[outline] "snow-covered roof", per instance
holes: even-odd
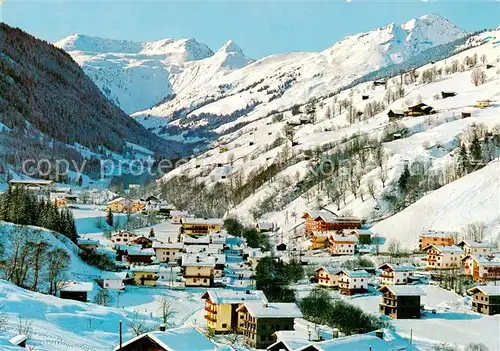
[[[329,238],[331,234],[331,232],[313,232],[312,235],[316,237],[318,237]]]
[[[69,282],[64,282],[60,283],[59,291],[72,292],[89,292],[93,290],[93,283],[91,282],[78,282],[73,281]]]
[[[184,244],[182,243],[166,243],[155,241],[152,245],[153,249],[177,249],[182,250],[184,246]]]
[[[185,218],[181,220],[183,224],[193,224],[212,225],[222,225],[222,219],[214,218]]]
[[[219,350],[219,347],[204,335],[199,332],[195,329],[190,327],[183,327],[179,328],[163,331],[158,331],[142,334],[123,343],[122,347],[129,345],[142,338],[147,337],[151,339],[165,350],[172,351],[182,350],[183,351],[212,351]],[[117,346],[113,351],[118,351],[121,346]]]
[[[25,180],[13,179],[9,181],[9,184],[24,184],[43,185],[51,185],[56,183],[52,180],[34,180],[36,179],[29,180]]]
[[[195,255],[184,255],[182,258],[182,266],[187,267],[214,267],[216,263],[216,258],[211,256]]]
[[[425,293],[421,288],[417,286],[407,285],[387,285],[382,287],[377,291],[384,292],[388,290],[392,292],[395,296],[423,296],[427,295]]]
[[[332,240],[336,242],[357,242],[358,240],[356,235],[339,235],[335,234],[331,236]]]
[[[458,235],[458,232],[452,231],[443,231],[429,230],[425,230],[420,233],[421,238],[422,237],[442,238],[452,238]]]
[[[342,271],[342,269],[340,268],[335,267],[331,267],[321,266],[315,270],[315,272],[319,272],[320,270],[324,270],[329,274],[334,275],[332,274],[336,274]]]
[[[112,200],[107,203],[108,205],[119,202],[131,202],[131,201],[123,197],[119,197],[117,198]]]
[[[272,230],[274,227],[274,223],[269,222],[259,221],[257,224],[258,228],[265,230]]]
[[[186,216],[188,215],[188,211],[182,211],[176,210],[172,210],[171,212],[170,210],[170,215],[173,216]]]
[[[452,253],[450,254],[458,253],[462,253],[463,251],[461,248],[455,245],[448,246],[430,245],[425,248],[424,249],[424,250],[428,250],[432,248],[441,252],[442,253]]]
[[[299,318],[303,317],[303,316],[298,306],[294,303],[273,303],[251,302],[246,302],[236,310],[241,311],[246,310],[252,317],[257,318]]]
[[[415,271],[416,269],[416,267],[412,265],[402,265],[387,263],[384,264],[378,267],[379,270],[384,270],[388,269],[392,271],[403,272]]]
[[[358,270],[354,271],[350,270],[344,270],[346,269],[342,270],[337,274],[345,275],[349,277],[360,278],[369,278],[371,275],[365,270]]]
[[[98,241],[89,239],[77,239],[77,244],[80,245],[98,245],[99,243]]]
[[[137,272],[144,273],[155,273],[159,272],[160,268],[160,266],[158,265],[133,265],[130,267],[130,271],[133,273]]]
[[[210,242],[210,236],[206,235],[206,236],[197,237],[189,235],[184,235],[183,238],[183,243],[186,244],[204,244],[208,245]]]
[[[122,230],[112,234],[113,237],[122,235],[124,234],[128,234],[128,236],[135,237],[137,237],[137,234],[127,231],[124,231]]]
[[[17,346],[18,345],[26,341],[27,341],[28,337],[27,336],[23,334],[19,334],[10,339],[9,340],[10,343]]]
[[[479,242],[471,240],[463,240],[457,245],[460,246],[467,246],[473,248],[491,248],[494,246],[490,243],[486,242]]]
[[[102,272],[101,275],[101,279],[106,280],[123,280],[127,279],[128,273],[126,272]]]
[[[150,248],[141,249],[131,248],[132,249],[127,249],[127,255],[130,256],[154,256],[155,254],[154,249]]]
[[[247,301],[259,301],[263,303],[267,303],[267,298],[261,290],[251,290],[243,291],[224,289],[209,289],[200,297],[203,299],[209,298],[212,303],[217,304],[239,304],[243,303]]]
[[[487,285],[489,286],[477,286],[472,288],[467,291],[470,293],[476,293],[480,291],[486,295],[491,296],[499,296],[500,294],[500,286],[496,285],[496,286]]]
[[[464,258],[465,259],[470,257],[473,259],[481,266],[486,267],[496,267],[500,266],[500,256],[490,255],[469,255]]]

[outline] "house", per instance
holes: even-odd
[[[103,288],[108,289],[121,290],[125,288],[125,282],[128,278],[128,273],[126,272],[102,272],[101,274],[101,278],[103,282],[102,285]]]
[[[270,256],[271,253],[267,251],[266,252],[262,252],[260,248],[246,248],[248,249],[244,250],[247,256],[247,261],[254,270],[255,270],[262,258]]]
[[[93,290],[93,282],[78,282],[72,281],[70,282],[63,282],[59,283],[59,297],[62,299],[67,299],[79,301],[83,302],[87,302],[87,294]]]
[[[327,247],[328,245],[328,240],[331,234],[330,232],[313,232],[311,238],[311,244],[310,249],[322,249]]]
[[[355,252],[355,248],[358,241],[356,235],[348,235],[332,234],[329,238],[329,244],[328,251],[333,255],[353,255]]]
[[[158,275],[160,267],[159,265],[133,265],[129,268],[132,275],[134,285],[143,286],[155,286],[158,279]]]
[[[303,318],[302,314],[296,303],[274,303],[252,302],[246,302],[237,309],[240,314],[239,319],[244,320],[243,334],[245,344],[250,347],[260,349],[265,348],[274,343],[273,335],[276,331],[285,330],[293,330],[295,318]]]
[[[176,262],[180,259],[180,255],[183,251],[184,245],[183,243],[163,243],[155,241],[152,246],[153,250],[154,248],[156,258],[162,263],[172,263]]]
[[[111,210],[111,212],[116,212],[120,213],[127,212],[131,211],[132,207],[132,202],[130,199],[122,198],[124,197],[119,197],[107,203],[106,210],[107,211]]]
[[[120,231],[115,233],[111,236],[111,240],[113,244],[130,244],[133,239],[137,238],[137,235],[131,232],[122,230]]]
[[[212,286],[214,277],[216,262],[216,258],[211,256],[191,255],[184,255],[182,259],[183,276],[185,283],[185,287],[208,287]]]
[[[51,180],[20,180],[14,179],[9,181],[9,188],[14,189],[18,187],[22,187],[26,189],[31,191],[50,192],[54,186],[55,182]]]
[[[461,242],[457,244],[457,246],[462,248],[463,251],[465,256],[470,254],[475,255],[485,255],[489,253],[493,250],[493,245],[489,243],[485,242],[479,242],[471,240],[462,240]]]
[[[173,224],[181,224],[183,219],[189,216],[189,215],[187,211],[182,211],[172,210],[171,212],[170,210],[171,222]]]
[[[224,350],[220,348],[212,341],[196,329],[191,327],[184,327],[166,330],[163,329],[165,327],[159,327],[163,330],[150,332],[145,333],[135,337],[114,348],[114,351],[193,351],[213,351]]]
[[[68,204],[67,200],[63,197],[55,197],[57,198],[53,199],[53,202],[56,207],[66,207]]]
[[[371,276],[367,271],[363,270],[352,271],[350,270],[343,270],[336,274],[339,275],[339,289],[340,293],[349,296],[360,293],[364,293],[368,291],[368,282]]]
[[[321,266],[315,270],[315,275],[318,280],[318,285],[326,287],[338,288],[339,284],[340,276],[338,273],[342,272],[340,268]]]
[[[116,261],[124,261],[124,257],[126,253],[127,252],[131,250],[140,250],[143,248],[142,247],[138,245],[120,244],[116,244],[115,243],[114,248],[116,251]]]
[[[472,295],[472,311],[480,313],[487,315],[493,315],[500,314],[500,286],[494,285],[496,286],[477,286],[468,290],[468,293]]]
[[[144,249],[138,249],[134,247],[131,247],[126,250],[125,251],[123,255],[124,260],[128,262],[130,264],[128,265],[135,264],[151,264],[153,260],[153,258],[155,254],[154,250],[152,248]]]
[[[465,118],[471,117],[471,112],[461,112],[461,117],[462,119]]]
[[[356,235],[358,243],[359,244],[363,245],[367,244],[371,244],[371,242],[373,234],[369,229],[363,229],[359,228],[359,229],[352,230],[351,233],[352,234]],[[348,230],[344,230],[344,234],[348,234],[345,232]]]
[[[201,245],[205,245],[207,248],[211,241],[210,235],[200,236],[183,235],[182,240],[185,246],[190,246],[194,245],[198,246]]]
[[[213,231],[220,231],[222,226],[222,219],[194,218],[185,218],[181,220],[182,224],[181,231],[183,234],[192,235],[206,235]]]
[[[143,249],[150,248],[153,246],[153,242],[155,242],[151,239],[141,235],[131,239],[130,242],[130,244],[136,245],[140,245]]]
[[[379,312],[394,319],[401,319],[420,318],[421,302],[421,296],[425,296],[424,292],[420,287],[416,286],[386,285],[377,290],[383,294],[379,306]]]
[[[4,346],[0,341],[0,350],[4,351],[17,350],[24,350],[28,349],[30,350],[33,348],[27,348],[27,346],[28,336],[23,334],[18,334],[8,340],[9,344]],[[16,348],[12,347],[12,348],[9,346],[17,346]]]
[[[257,223],[256,227],[258,232],[270,232],[274,231],[274,223],[261,221]]]
[[[490,101],[491,100],[478,100],[477,99],[476,104],[473,105],[473,107],[480,108],[485,108],[489,107]]]
[[[436,113],[435,109],[428,105],[424,103],[419,103],[417,104],[412,106],[408,106],[405,112],[405,116],[410,116],[414,117],[419,116],[434,114]]]
[[[324,232],[337,230],[344,229],[356,229],[360,227],[361,223],[360,219],[355,217],[341,217],[337,216],[330,212],[326,211],[309,211],[304,213],[302,217],[305,221],[305,231],[307,234],[311,234],[314,232]]]
[[[416,270],[415,266],[409,265],[399,265],[387,263],[378,267],[378,270],[381,270],[383,272],[379,275],[382,279],[382,285],[403,285],[409,283],[414,274]]]
[[[77,246],[81,249],[87,251],[93,251],[97,250],[98,246],[99,246],[99,242],[95,240],[83,239],[79,239],[81,238],[77,239]]]
[[[460,267],[461,261],[462,250],[457,246],[448,246],[430,245],[423,249],[427,253],[426,262],[427,262],[426,267],[429,270],[439,270],[456,269]]]
[[[399,109],[392,109],[388,111],[387,115],[389,119],[389,121],[393,121],[404,117],[405,115],[404,111]]]
[[[287,247],[288,246],[284,243],[279,243],[281,244],[276,245],[276,250],[279,251],[286,251]]]
[[[464,274],[472,276],[473,281],[480,281],[482,282],[492,280],[500,280],[500,257],[491,254],[489,255],[476,255],[470,254],[462,258],[462,263],[464,267]]]
[[[217,289],[209,289],[204,293],[202,294],[201,298],[205,300],[205,311],[208,313],[204,316],[207,321],[207,328],[216,333],[234,332],[235,331],[242,332],[244,327],[244,318],[240,319],[237,310],[244,302],[254,301],[262,303],[268,303],[267,299],[262,291],[258,290],[249,291],[249,290],[244,291]]]
[[[419,249],[422,250],[426,247],[430,245],[446,246],[450,246],[455,244],[455,239],[458,235],[458,232],[444,231],[427,230],[420,233],[419,242]]]
[[[457,93],[453,91],[442,91],[441,94],[442,98],[445,99],[449,97],[453,97],[457,95]]]

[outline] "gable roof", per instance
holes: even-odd
[[[346,270],[345,269],[336,274],[345,275],[349,277],[360,278],[369,278],[371,275],[365,270],[356,270],[358,271]]]
[[[314,271],[317,272],[321,270],[325,270],[328,274],[333,275],[338,273],[342,271],[342,269],[340,268],[333,267],[321,266]]]
[[[72,292],[89,292],[93,290],[93,283],[91,282],[78,282],[73,281],[69,282],[64,282],[60,283],[59,291]]]
[[[458,232],[452,231],[445,231],[427,230],[423,230],[425,231],[421,231],[420,236],[423,237],[448,238],[452,238],[457,235],[458,235]]]
[[[106,280],[123,280],[127,279],[128,275],[128,273],[126,272],[106,272],[106,271],[101,273],[101,279]]]
[[[145,337],[149,338],[155,342],[166,351],[176,351],[180,350],[185,351],[208,351],[221,350],[218,346],[202,334],[195,329],[190,327],[183,327],[179,328],[163,331],[158,331],[142,334],[123,343],[122,347],[132,344],[132,343]],[[118,351],[120,347],[118,345],[113,351]]]
[[[299,318],[303,317],[303,316],[298,306],[294,303],[273,303],[251,302],[246,302],[236,310],[238,311],[247,311],[252,317],[257,318]]]
[[[331,237],[334,242],[357,242],[358,240],[358,239],[356,235],[337,235],[335,234],[331,236]]]
[[[165,243],[157,241],[154,241],[152,245],[153,249],[177,249],[182,250],[184,246],[184,244],[180,242],[172,243]]]
[[[491,248],[494,246],[490,243],[486,242],[479,242],[471,240],[462,240],[461,242],[456,245],[459,246],[467,246],[473,248]]]
[[[399,272],[404,272],[415,271],[416,269],[416,267],[412,265],[400,265],[388,263],[385,263],[377,268],[377,269],[382,270],[384,270],[388,268],[389,270]]]
[[[264,293],[260,290],[252,290],[242,291],[223,289],[207,289],[207,291],[201,295],[201,299],[205,299],[209,298],[212,303],[217,304],[239,304],[243,303],[247,301],[259,301],[263,303],[267,303],[267,299]]]
[[[383,292],[389,291],[391,292],[396,296],[424,296],[426,295],[424,291],[419,287],[418,286],[406,285],[386,285],[381,287],[378,291]]]
[[[429,245],[427,247],[423,248],[424,251],[428,251],[429,249],[433,248],[441,252],[442,253],[461,253],[463,252],[461,248],[455,245],[449,246]]]
[[[500,296],[500,286],[477,286],[468,290],[469,293],[474,293],[481,292],[486,295],[491,296]]]

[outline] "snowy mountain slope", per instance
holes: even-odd
[[[483,124],[490,130],[500,123],[500,71],[497,66],[500,58],[500,44],[495,40],[483,41],[486,37],[500,38],[500,31],[489,31],[473,37],[474,42],[483,43],[446,59],[418,68],[416,72],[420,75],[428,69],[441,70],[442,75],[430,83],[422,83],[419,78],[416,82],[404,84],[405,96],[387,104],[387,90],[383,87],[374,87],[373,82],[365,82],[334,96],[321,98],[315,101],[315,122],[294,127],[294,145],[285,139],[284,129],[287,123],[305,117],[306,113],[302,112],[294,116],[287,110],[279,120],[276,113],[267,117],[254,120],[240,128],[219,138],[216,147],[198,156],[165,176],[163,182],[185,176],[202,182],[210,187],[219,182],[230,189],[240,182],[246,182],[257,173],[287,160],[287,165],[243,200],[230,207],[230,213],[250,223],[252,219],[252,210],[262,208],[263,201],[276,203],[275,208],[262,216],[267,220],[277,223],[286,233],[301,222],[300,216],[303,211],[320,206],[326,207],[335,212],[353,213],[370,221],[376,221],[387,216],[387,210],[381,200],[384,190],[379,179],[379,168],[372,166],[365,167],[360,187],[365,195],[363,201],[347,190],[346,203],[342,202],[339,211],[325,190],[325,183],[322,187],[314,186],[305,192],[297,187],[305,180],[311,179],[311,171],[319,160],[332,153],[349,138],[360,133],[380,139],[385,130],[390,124],[387,115],[388,109],[400,109],[419,101],[429,104],[437,110],[437,115],[402,118],[399,123],[408,130],[408,135],[398,140],[384,142],[383,147],[387,155],[385,166],[387,173],[387,184],[397,181],[406,162],[424,160],[431,163],[431,170],[442,170],[454,162],[458,140],[465,129],[474,124]],[[368,103],[377,102],[386,104],[384,110],[374,116],[350,123],[344,108],[339,113],[339,101],[352,99],[353,109],[364,112]],[[445,74],[446,69],[456,61],[460,64],[473,56],[479,57],[476,68],[485,72],[487,77],[485,84],[474,86],[471,82],[471,67],[451,74]],[[471,107],[480,99],[491,99],[490,107],[483,109]],[[394,92],[400,84],[400,76],[388,80],[388,90]],[[443,91],[455,91],[457,96],[445,99],[435,99]],[[379,234],[396,238],[401,233],[394,228]],[[376,184],[374,199],[367,193],[370,180]],[[414,239],[403,237],[403,245],[411,247]],[[486,64],[479,60],[483,55],[492,68],[486,70]],[[472,117],[461,119],[461,112],[470,112]],[[475,211],[469,220],[482,220],[480,216],[475,218]],[[368,100],[362,100],[363,95],[368,96]],[[306,111],[305,106],[301,106],[301,111]],[[240,117],[240,122],[248,117]]]
[[[105,39],[76,34],[56,42],[55,45],[63,49],[69,53],[108,98],[125,111],[129,113],[142,109],[151,107],[159,101],[175,94],[187,84],[194,82],[199,78],[203,80],[200,84],[209,79],[215,74],[229,70],[242,67],[252,61],[233,42],[228,42],[215,54],[207,46],[192,39],[173,40],[169,38],[153,42],[135,42],[124,40]]]
[[[218,134],[231,126],[264,117],[272,111],[288,109],[295,103],[304,103],[312,98],[333,92],[357,78],[392,64],[403,62],[428,49],[463,37],[466,33],[444,18],[434,15],[427,15],[400,25],[393,24],[368,32],[347,37],[320,53],[298,53],[274,55],[262,59],[201,86],[194,84],[178,93],[171,99],[150,109],[132,114],[144,125],[167,139],[178,133],[178,128],[191,128],[198,127],[202,130],[215,130]]]
[[[421,199],[395,215],[378,223],[372,227],[372,230],[389,240],[393,238],[405,243],[405,247],[418,247],[418,238],[420,231],[430,229],[459,231],[468,223],[476,221],[484,222],[488,228],[488,234],[486,239],[495,239],[500,233],[500,161],[495,161],[483,168],[443,187],[425,196]],[[420,215],[415,216],[416,212]]]

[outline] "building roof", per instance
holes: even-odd
[[[319,238],[319,237],[324,238],[329,238],[332,233],[330,232],[312,232],[312,235]]]
[[[322,342],[318,342],[313,344],[316,349],[320,351],[344,351],[363,350],[384,351],[395,350],[390,347],[389,343],[378,337],[373,335],[362,334],[360,335],[356,335],[343,337]],[[297,350],[297,351],[308,348],[308,346],[306,346]]]
[[[274,229],[274,223],[268,222],[260,221],[257,223],[257,227],[264,230],[270,230]]]
[[[429,230],[425,230],[420,233],[421,238],[422,237],[442,238],[453,238],[457,236],[458,234],[458,232],[454,231],[443,231]]]
[[[500,266],[500,258],[499,256],[491,255],[468,255],[461,260],[463,260],[470,257],[476,261],[479,265],[489,267],[496,267]]]
[[[199,224],[206,225],[222,225],[222,219],[216,218],[184,218],[182,221],[183,224],[196,224],[201,225]]]
[[[388,263],[386,263],[378,267],[379,270],[384,270],[388,269],[392,271],[400,272],[404,272],[415,271],[416,269],[416,267],[412,265],[400,265]]]
[[[73,281],[69,282],[64,282],[60,283],[59,291],[72,292],[89,292],[93,290],[93,283],[91,282],[78,282]]]
[[[137,237],[137,234],[133,233],[129,231],[128,231],[121,230],[117,232],[112,234],[113,237],[118,235],[127,233],[130,236]]]
[[[298,306],[294,303],[273,303],[251,302],[246,302],[236,310],[241,311],[246,310],[252,317],[257,318],[302,318],[303,316]]]
[[[432,248],[433,248],[441,252],[442,253],[462,253],[463,251],[461,248],[455,245],[447,246],[431,245],[429,245],[423,249],[426,251]]]
[[[154,249],[150,248],[142,249],[134,248],[132,247],[131,249],[127,249],[127,256],[154,256],[155,254]]]
[[[479,242],[471,240],[462,240],[461,242],[456,245],[459,246],[467,246],[473,248],[491,248],[494,246],[490,243],[486,242]]]
[[[493,286],[489,285],[487,286],[477,286],[472,288],[467,291],[470,293],[476,293],[480,291],[481,292],[486,295],[491,296],[500,296],[500,286]]]
[[[328,211],[307,211],[302,217],[303,219],[307,215],[308,215],[312,218],[317,219],[321,219],[328,223],[349,222],[360,222],[360,219],[356,217],[342,217],[336,216],[332,213]]]
[[[9,184],[21,184],[40,185],[52,185],[56,183],[52,180],[43,180],[41,179],[37,180],[35,179],[27,180],[13,179],[9,181]]]
[[[385,292],[388,290],[392,292],[395,296],[423,296],[427,295],[425,293],[420,287],[411,285],[386,285],[377,290],[381,292]]]
[[[171,212],[170,210],[170,215],[172,216],[176,215],[183,216],[187,216],[189,214],[188,211],[182,211],[176,210],[172,210]]]
[[[215,267],[216,261],[216,257],[209,256],[203,255],[184,255],[182,258],[182,266],[187,267]]]
[[[357,236],[355,235],[342,235],[334,234],[332,235],[331,236],[332,240],[336,242],[357,242],[358,240]]]
[[[331,275],[336,274],[342,271],[342,269],[340,268],[324,266],[321,266],[314,271],[317,272],[321,270],[325,270],[327,273]]]
[[[354,271],[350,270],[344,270],[346,269],[342,270],[337,274],[345,275],[349,277],[360,278],[369,278],[371,275],[365,270],[358,270]]]
[[[190,327],[182,327],[180,328],[172,329],[164,331],[158,331],[142,334],[123,343],[122,347],[129,345],[136,341],[146,337],[150,338],[166,351],[211,351],[220,350],[219,347],[204,335],[199,332],[195,329]],[[118,351],[120,347],[118,345],[113,351]]]
[[[97,240],[85,239],[77,239],[77,244],[80,245],[99,245],[99,242]]]
[[[217,304],[239,304],[243,303],[247,301],[258,301],[262,303],[267,303],[267,299],[264,293],[260,290],[252,290],[242,291],[223,289],[207,289],[207,291],[202,294],[201,298],[205,299],[209,298],[212,303]]]
[[[106,280],[123,280],[127,279],[128,275],[128,273],[126,272],[102,272],[101,275],[101,279]]]
[[[131,202],[131,200],[129,200],[126,198],[122,197],[118,197],[118,198],[112,200],[107,203],[108,205],[119,202]]]
[[[153,249],[177,249],[182,250],[184,247],[184,243],[177,242],[175,243],[166,243],[155,241],[152,245]]]
[[[183,238],[183,243],[186,244],[204,244],[208,245],[210,242],[210,236],[208,235],[199,237],[195,237],[190,235],[184,235]]]

